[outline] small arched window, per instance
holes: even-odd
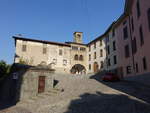
[[[82,61],[83,61],[83,55],[80,55],[79,60]]]
[[[104,62],[102,61],[99,63],[101,64],[101,68],[105,67],[104,66]]]
[[[78,55],[75,55],[74,58],[74,60],[78,60]]]

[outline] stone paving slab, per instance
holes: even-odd
[[[64,92],[61,92],[53,94],[54,95],[48,94],[42,95],[37,98],[32,99],[32,101],[21,102],[16,105],[16,106],[11,108],[4,111],[0,111],[0,113],[150,113],[150,89],[149,87],[141,86],[141,85],[126,81],[122,81],[117,83],[108,83],[100,81],[98,81],[94,79],[89,79],[89,77],[79,77],[71,76],[65,75],[67,76],[55,76],[55,77],[59,82],[57,86],[58,89],[64,89]]]

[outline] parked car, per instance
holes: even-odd
[[[118,75],[113,73],[106,73],[102,78],[103,81],[113,82],[118,81],[120,81],[120,79]]]

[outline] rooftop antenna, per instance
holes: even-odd
[[[24,35],[20,34],[16,34],[16,36],[22,37]]]

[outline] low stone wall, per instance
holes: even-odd
[[[45,78],[44,92],[47,92],[53,89],[53,78],[54,70],[51,70],[47,68],[39,67],[32,67],[30,68],[25,70],[23,69],[18,72],[14,73],[20,78],[18,78],[17,83],[17,98],[19,98],[19,100],[23,100],[30,99],[32,97],[34,97],[38,95],[39,79],[40,76],[44,76]]]

